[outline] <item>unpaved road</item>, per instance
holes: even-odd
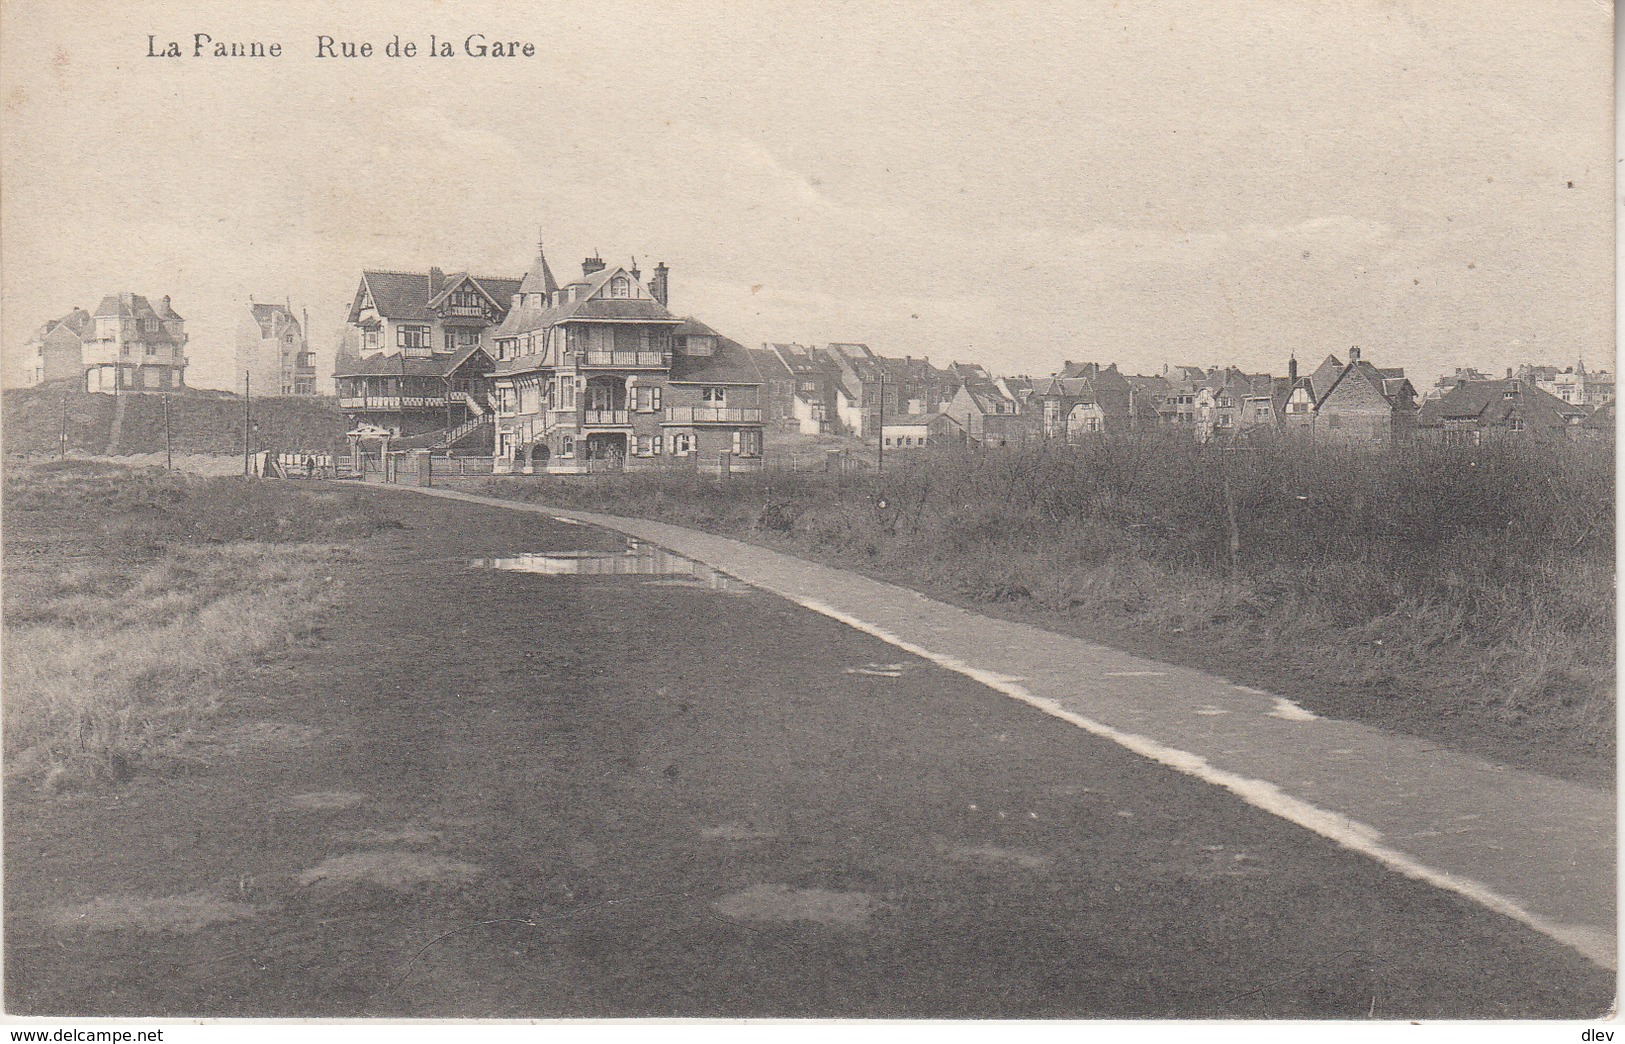
[[[343,605],[321,642],[269,658],[248,675],[199,756],[116,789],[47,796],[9,787],[6,797],[6,1005],[15,1014],[518,1016],[1593,1017],[1610,1004],[1614,978],[1568,949],[1510,920],[1415,881],[966,679],[771,595],[648,576],[555,576],[472,568],[471,559],[620,546],[613,534],[501,510],[417,499],[404,508],[411,528],[375,536],[343,571]]]

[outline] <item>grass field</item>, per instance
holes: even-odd
[[[305,636],[316,626],[334,593],[329,568],[347,541],[395,523],[375,500],[353,492],[313,492],[239,479],[207,479],[71,459],[7,474],[5,486],[4,684],[3,720],[7,776],[59,784],[126,777],[232,695],[232,675],[255,656]]]
[[[1151,433],[1069,447],[1047,444],[973,454],[896,455],[884,475],[760,474],[720,481],[688,474],[492,480],[491,493],[654,518],[752,540],[865,571],[967,604],[1157,655],[1288,694],[1316,697],[1325,711],[1433,735],[1508,757],[1530,756],[1547,767],[1566,758],[1589,759],[1595,772],[1609,772],[1614,744],[1614,532],[1612,452],[1598,445],[1512,443],[1467,447],[1415,444],[1376,453],[1290,438],[1231,448]]]

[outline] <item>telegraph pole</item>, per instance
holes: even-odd
[[[885,404],[884,395],[885,388],[884,369],[880,367],[879,374],[879,397],[877,435],[877,475],[883,472],[884,456],[884,408]]]
[[[59,459],[65,459],[68,442],[67,426],[68,412],[68,392],[64,390],[62,398],[62,404],[60,422],[59,455]]]
[[[245,477],[251,475],[250,448],[250,425],[251,419],[250,396],[250,372],[245,369],[244,388],[244,424],[243,443],[244,473]]]
[[[170,396],[166,394],[163,398],[163,409],[165,432],[166,458],[166,470],[173,471],[171,425],[170,420]]]

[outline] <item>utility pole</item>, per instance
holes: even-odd
[[[250,427],[251,419],[250,396],[250,372],[245,369],[244,388],[244,424],[243,443],[244,473],[245,477],[251,475],[250,448]]]
[[[884,424],[885,388],[884,371],[882,367],[879,371],[879,398],[877,432],[877,475],[883,472],[884,456]]]
[[[171,426],[170,419],[170,396],[166,394],[163,398],[163,409],[165,433],[166,457],[166,470],[173,471]]]
[[[68,409],[68,392],[64,390],[62,398],[62,403],[60,423],[59,454],[59,459],[65,459],[68,441],[67,427]]]

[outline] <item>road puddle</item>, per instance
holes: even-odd
[[[638,541],[628,540],[626,549],[619,551],[570,551],[543,553],[524,553],[510,557],[473,559],[473,568],[513,571],[552,576],[607,577],[644,576],[664,578],[650,583],[666,586],[692,586],[711,590],[736,593],[748,590],[740,581],[705,564]]]
[[[353,808],[361,804],[365,799],[365,795],[355,792],[345,791],[307,792],[289,798],[289,804],[298,809],[310,811],[339,811]]]
[[[82,905],[56,908],[47,917],[58,928],[80,928],[96,931],[124,930],[189,933],[211,925],[248,919],[258,911],[252,906],[225,901],[205,895],[189,895],[164,898],[129,897],[101,897]]]
[[[726,823],[718,826],[701,829],[701,836],[707,839],[720,840],[741,841],[771,839],[778,836],[775,831],[753,827],[748,825],[736,823]]]
[[[739,920],[777,922],[806,921],[833,927],[867,929],[874,905],[870,897],[865,893],[831,891],[822,889],[793,889],[785,885],[759,884],[716,900],[714,907],[723,916]]]
[[[957,861],[987,864],[995,866],[1010,866],[1032,871],[1045,871],[1053,861],[1047,856],[987,844],[978,846],[961,846],[953,848],[948,852],[949,858]]]
[[[353,887],[359,885],[372,885],[396,891],[405,891],[424,886],[456,887],[470,883],[482,873],[481,867],[432,854],[397,851],[363,851],[332,857],[300,875],[298,882],[301,886]]]
[[[859,675],[892,678],[900,678],[907,669],[908,665],[904,664],[885,664],[871,663],[865,666],[845,668],[845,673],[851,675]]]

